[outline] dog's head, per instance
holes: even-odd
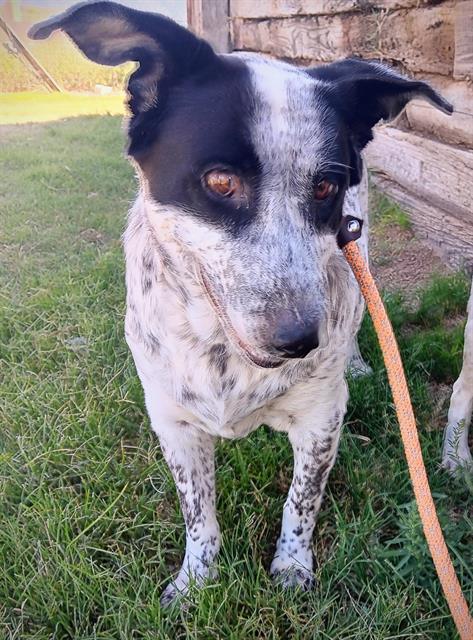
[[[110,66],[133,60],[140,64],[129,79],[129,154],[140,167],[146,196],[152,203],[151,223],[164,243],[171,227],[173,239],[195,259],[205,289],[228,329],[253,361],[271,366],[288,357],[303,357],[326,339],[327,318],[336,311],[329,307],[330,260],[337,251],[335,237],[339,227],[346,190],[361,182],[361,150],[372,138],[372,129],[379,120],[394,118],[413,97],[423,97],[448,114],[453,108],[427,84],[402,77],[382,65],[352,59],[312,69],[301,69],[252,54],[217,55],[209,44],[163,16],[137,11],[108,1],[79,4],[63,14],[33,27],[29,35],[36,39],[47,38],[54,29],[63,29],[91,60]]]

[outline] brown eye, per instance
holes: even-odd
[[[219,170],[215,170],[207,173],[204,177],[204,181],[207,188],[215,194],[224,198],[241,197],[244,191],[241,179],[236,175],[227,171]]]
[[[330,182],[324,179],[317,183],[314,190],[314,196],[316,200],[324,200],[331,195],[333,195],[337,192],[338,188],[336,184]]]

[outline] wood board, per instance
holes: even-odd
[[[236,18],[232,20],[234,49],[259,51],[283,58],[297,58],[315,62],[328,62],[352,55],[396,62],[411,72],[452,75],[454,58],[454,19],[451,2],[429,7],[377,14],[337,14],[321,16],[251,20]]]
[[[464,149],[426,138],[411,132],[405,132],[386,125],[375,129],[375,138],[366,149],[365,155],[369,167],[377,171],[436,206],[449,212],[470,225],[473,221],[473,200],[471,196],[471,180],[473,173],[473,151]]]

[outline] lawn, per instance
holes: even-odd
[[[311,593],[284,592],[272,585],[267,573],[291,476],[291,454],[286,438],[263,427],[242,442],[220,442],[217,454],[218,509],[223,537],[219,581],[198,593],[185,611],[160,610],[159,595],[169,576],[177,568],[184,549],[184,530],[174,486],[144,412],[142,392],[123,336],[124,297],[123,264],[120,242],[126,210],[136,188],[131,169],[123,157],[120,117],[96,116],[44,124],[9,127],[2,131],[0,201],[0,484],[0,637],[12,640],[225,639],[237,640],[433,638],[451,640],[454,630],[421,532],[387,383],[370,322],[365,320],[361,335],[362,350],[374,368],[373,376],[350,382],[351,396],[338,460],[333,470],[314,539],[319,587]],[[453,480],[438,468],[445,409],[438,401],[438,391],[451,383],[459,371],[468,283],[463,276],[437,277],[420,295],[420,309],[407,308],[398,295],[389,294],[387,302],[401,345],[421,433],[421,441],[438,510],[455,566],[469,601],[473,603],[473,518],[471,478]]]
[[[0,125],[6,125],[53,121],[71,116],[92,115],[123,115],[125,111],[124,101],[126,96],[122,92],[108,95],[94,95],[67,93],[21,92],[17,93],[8,93],[0,94]]]

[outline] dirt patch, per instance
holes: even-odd
[[[450,385],[443,383],[429,382],[429,388],[430,396],[432,400],[432,413],[429,422],[426,426],[426,431],[436,431],[445,427],[447,420],[447,415],[450,399],[452,389]]]
[[[430,246],[415,236],[411,230],[404,229],[396,225],[384,225],[372,230],[370,241],[370,255],[372,272],[381,287],[389,291],[401,290],[409,299],[415,291],[429,280],[433,273],[452,273],[452,268],[438,256]]]
[[[429,244],[416,236],[410,226],[406,216],[396,208],[393,213],[392,208],[386,217],[377,213],[372,216],[370,231],[370,268],[380,288],[389,292],[402,291],[408,306],[415,306],[418,298],[418,290],[424,286],[434,274],[445,274],[453,273],[453,269],[443,260]],[[379,196],[375,192],[372,196],[371,210],[375,212],[380,205]]]
[[[80,231],[80,237],[86,242],[98,246],[102,246],[106,244],[106,239],[103,233],[93,228],[88,228]],[[89,198],[94,197],[98,195],[91,192],[86,196]]]

